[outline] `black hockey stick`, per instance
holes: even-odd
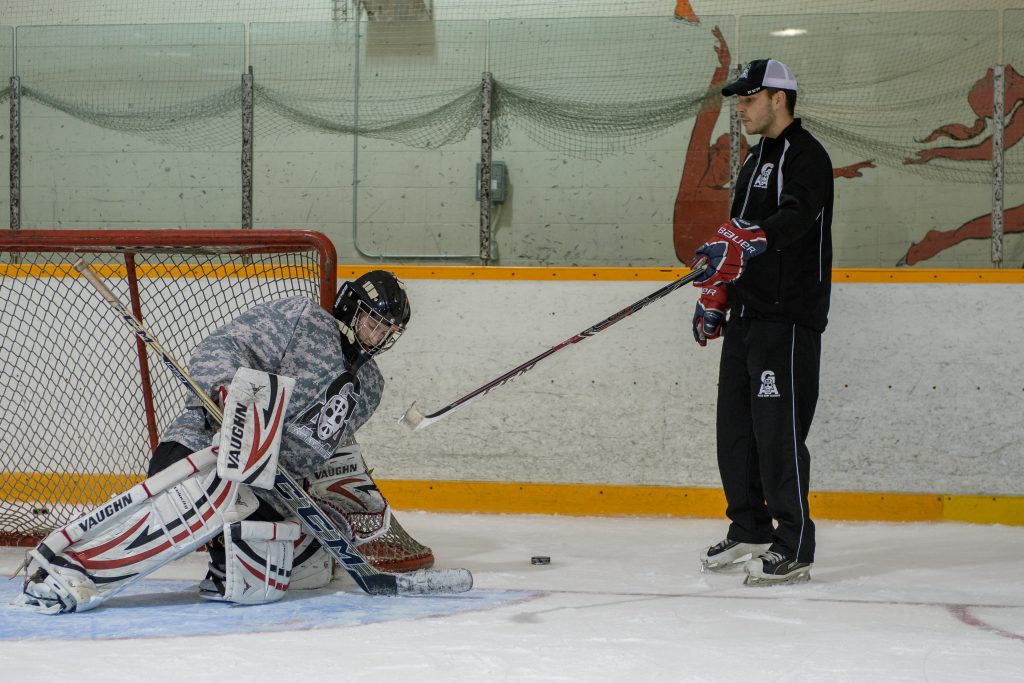
[[[465,592],[472,588],[472,574],[466,569],[428,569],[402,574],[392,574],[378,570],[369,563],[352,542],[282,467],[278,467],[273,493],[278,501],[302,520],[302,524],[348,573],[361,589],[372,595],[422,595]],[[75,269],[93,286],[142,341],[155,351],[170,370],[201,402],[210,415],[219,425],[223,418],[222,411],[187,372],[150,333],[147,329],[102,281],[84,260],[80,259],[74,265]]]
[[[446,417],[459,408],[526,373],[542,360],[567,347],[595,335],[614,324],[640,310],[648,305],[696,279],[707,268],[707,258],[702,258],[689,273],[587,329],[562,342],[435,412],[427,415],[420,413],[413,402],[400,421],[405,425],[415,431],[423,428]]]

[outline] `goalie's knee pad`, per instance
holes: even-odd
[[[390,506],[378,488],[366,466],[358,445],[351,445],[335,453],[309,480],[309,493],[337,522],[342,523],[351,530],[354,542],[358,545],[371,541],[386,533],[390,525]]]
[[[333,557],[310,535],[302,533],[295,545],[290,587],[294,590],[304,590],[320,588],[330,583],[333,577]]]
[[[300,537],[299,525],[291,522],[239,521],[224,525],[224,567],[221,574],[216,566],[211,566],[210,575],[200,584],[200,593],[204,598],[241,604],[263,604],[281,600],[290,585],[295,543]]]

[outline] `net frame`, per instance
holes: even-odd
[[[156,294],[169,290],[168,300],[180,310],[179,316],[157,315],[149,323],[155,333],[171,341],[170,352],[183,361],[210,329],[252,305],[283,296],[306,295],[330,311],[336,290],[337,258],[333,244],[324,234],[307,230],[19,230],[0,234],[0,304],[5,318],[0,353],[0,411],[6,413],[0,431],[0,545],[31,545],[51,530],[76,518],[83,510],[142,478],[149,454],[158,444],[159,433],[180,409],[184,389],[166,372],[154,378],[153,359],[142,341],[136,338],[132,355],[124,329],[95,292],[87,292],[70,263],[84,256],[130,307],[134,315],[145,322]],[[70,430],[36,437],[30,431],[34,419],[45,424],[54,412],[46,408],[53,392],[61,393],[56,401]],[[110,415],[97,409],[104,404],[123,404],[127,424],[104,424]],[[95,445],[101,468],[119,470],[90,472],[87,451]],[[94,323],[94,349],[81,344],[82,326]],[[62,365],[40,363],[43,373],[31,367],[37,358],[60,359]],[[57,481],[75,479],[75,489],[55,488]],[[79,374],[91,375],[83,392],[76,383]],[[184,294],[195,298],[176,303],[178,281]],[[88,300],[82,313],[73,308],[77,299]],[[88,363],[119,365],[89,371]],[[106,326],[114,336],[102,350]],[[124,439],[110,435],[120,429],[130,432]],[[124,382],[125,373],[138,373],[138,379]],[[209,297],[210,310],[205,309],[201,296]],[[75,462],[64,469],[61,456]],[[119,445],[104,451],[107,442]],[[48,301],[65,294],[67,300]]]
[[[160,362],[148,354],[145,343],[130,334],[92,288],[84,285],[72,265],[81,255],[93,257],[92,267],[129,306],[137,319],[145,321],[152,287],[144,293],[142,283],[151,281],[158,289],[171,289],[171,302],[179,284],[185,292],[213,293],[207,302],[220,313],[204,319],[185,339],[171,332],[178,318],[164,313],[153,316],[146,325],[176,359],[183,362],[206,333],[248,307],[275,298],[304,294],[331,311],[337,287],[337,257],[333,243],[322,233],[305,230],[246,230],[117,230],[113,231],[45,230],[10,231],[0,236],[0,315],[6,319],[0,333],[0,409],[8,412],[0,421],[0,545],[33,545],[53,529],[78,518],[83,512],[141,479],[149,458],[145,451],[156,449],[160,432],[180,410],[185,389],[167,372],[152,373],[151,365]],[[23,426],[20,439],[11,437],[31,416],[37,397],[10,378],[36,359],[27,354],[19,355],[17,332],[25,329],[16,309],[17,296],[33,295],[76,296],[91,303],[85,322],[101,316],[114,335],[107,339],[107,347],[130,349],[129,341],[135,341],[136,356],[125,353],[124,363],[133,363],[136,373],[146,423],[135,422],[137,431],[130,452],[140,459],[116,474],[69,472],[79,483],[84,498],[73,504],[62,501],[53,484],[69,474],[58,466],[52,474],[30,470],[34,436]],[[341,511],[354,529],[362,532],[377,531],[387,521],[387,529],[359,548],[368,561],[382,571],[410,571],[431,567],[435,559],[430,548],[413,539],[392,514],[385,517]],[[80,397],[78,428],[86,440],[85,457],[90,456],[89,424],[102,400],[87,393]],[[10,282],[19,275],[25,280],[53,280],[49,289],[25,291]],[[202,302],[188,300],[178,308],[207,314]],[[55,327],[42,326],[44,342],[60,338]],[[102,358],[101,343],[97,340],[87,359]],[[211,286],[203,290],[206,281],[225,283],[224,290]],[[47,317],[56,319],[67,312],[62,308]],[[231,291],[243,297],[239,303],[230,299]],[[75,397],[75,389],[67,388],[70,404]],[[81,284],[77,291],[61,279]],[[167,391],[176,391],[177,400],[168,399]],[[38,461],[54,453],[39,451]],[[159,383],[164,387],[159,396],[154,387]],[[266,286],[277,280],[285,283],[280,286]],[[20,473],[11,463],[22,462]],[[281,257],[281,264],[270,261],[271,257]],[[73,312],[66,321],[76,322]],[[45,348],[36,353],[46,357]]]

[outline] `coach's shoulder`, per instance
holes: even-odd
[[[830,157],[826,148],[819,138],[805,128],[801,127],[795,131],[790,139],[791,143],[803,158],[810,162],[826,164],[831,168],[831,162]]]

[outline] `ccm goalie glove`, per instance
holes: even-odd
[[[718,227],[713,237],[698,248],[691,264],[693,268],[702,257],[708,258],[708,264],[702,275],[694,281],[694,286],[700,286],[706,283],[721,285],[730,283],[738,279],[746,268],[749,259],[759,255],[767,249],[767,238],[761,229],[742,219],[734,218]]]
[[[706,286],[701,288],[701,295],[698,300],[692,322],[692,330],[695,341],[702,347],[707,346],[707,340],[719,338],[725,323],[728,295],[726,286]]]

